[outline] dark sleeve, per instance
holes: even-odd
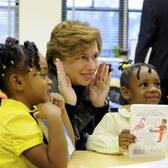
[[[95,118],[95,126],[100,122],[103,117],[105,113],[107,113],[109,108],[109,104],[107,104],[104,106],[99,108],[95,108],[94,106]]]
[[[144,0],[141,19],[140,29],[137,46],[136,48],[135,59],[135,63],[138,62],[144,62],[146,55],[148,51],[149,47],[152,47],[153,43],[154,40],[157,32],[158,24],[157,12],[154,5],[155,5],[153,0]]]
[[[76,108],[76,107],[69,104],[65,103],[65,107],[66,109],[71,122],[72,123],[73,116],[75,112]]]

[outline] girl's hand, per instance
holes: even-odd
[[[65,74],[63,66],[61,61],[57,58],[58,59],[55,59],[54,63],[56,67],[57,71],[58,83],[58,88],[62,96],[63,96],[66,103],[71,105],[75,105],[77,101],[77,97],[75,92],[72,87],[71,82],[68,76],[65,75],[67,74]]]
[[[119,146],[124,149],[128,149],[128,148],[131,143],[135,143],[136,141],[136,137],[134,135],[130,134],[130,130],[126,129],[124,129],[119,135]]]
[[[93,106],[97,107],[101,107],[105,105],[105,101],[109,91],[111,78],[112,74],[112,72],[109,73],[109,65],[105,64],[107,63],[103,63],[99,65],[95,79],[92,80],[89,86],[89,93],[90,99],[93,105]]]
[[[36,113],[35,116],[37,118],[48,119],[48,118],[53,116],[56,115],[61,116],[61,109],[57,106],[51,103],[51,102],[48,102],[44,103],[37,105],[37,109],[40,111]]]
[[[58,93],[51,93],[51,100],[50,98],[51,103],[57,106],[61,109],[61,111],[65,109],[65,102],[63,96]]]

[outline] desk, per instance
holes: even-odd
[[[150,158],[144,159],[144,158],[139,159],[127,158],[127,156],[121,155],[114,155],[102,154],[94,152],[88,151],[75,151],[75,152],[68,164],[68,168],[105,168],[118,166],[125,165],[141,163],[153,161],[163,160],[168,159],[168,154],[166,158],[156,158],[158,159]]]

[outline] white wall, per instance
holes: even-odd
[[[42,54],[45,55],[47,41],[49,40],[51,31],[52,31],[53,27],[61,21],[62,0],[20,0],[19,7],[19,39],[21,43],[26,40],[33,41],[35,42],[39,49]]]

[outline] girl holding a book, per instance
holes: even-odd
[[[88,137],[87,146],[87,150],[92,150],[103,153],[116,154],[122,154],[128,149],[129,145],[136,142],[136,137],[130,133],[129,127],[130,112],[129,112],[131,104],[158,104],[161,98],[160,79],[156,70],[153,66],[148,64],[142,63],[138,63],[131,66],[121,66],[124,67],[128,67],[127,69],[123,69],[120,80],[120,89],[122,97],[129,102],[129,105],[123,106],[117,110],[119,112],[110,113],[112,112],[106,114],[94,130],[93,134]]]

